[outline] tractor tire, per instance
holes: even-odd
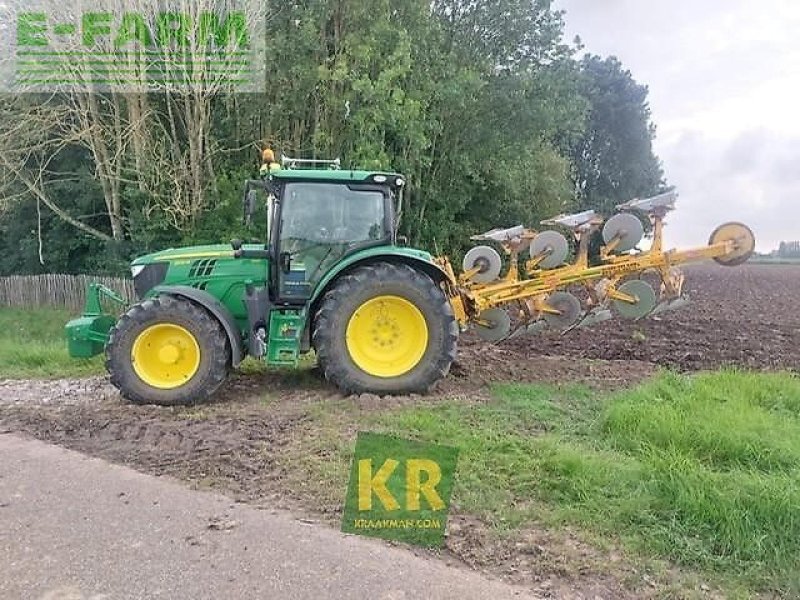
[[[436,382],[447,374],[456,355],[459,330],[450,304],[442,291],[431,278],[407,265],[381,262],[361,267],[341,277],[325,295],[315,315],[312,339],[318,358],[318,364],[326,379],[347,393],[370,393],[383,394],[424,393]]]
[[[220,386],[227,376],[230,366],[231,352],[226,335],[220,323],[206,310],[189,300],[163,294],[132,306],[118,321],[112,329],[105,349],[106,365],[112,383],[126,399],[136,404],[153,404],[167,406],[196,404],[209,398]]]

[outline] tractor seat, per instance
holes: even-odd
[[[568,215],[561,215],[545,220],[541,221],[541,224],[549,226],[558,225],[568,227],[572,229],[576,229],[585,226],[598,218],[597,213],[593,210],[589,210],[584,212]]]
[[[649,198],[643,199],[634,199],[622,204],[617,205],[617,210],[638,210],[646,212],[652,212],[662,208],[664,211],[674,210],[678,195],[675,191],[672,191]]]

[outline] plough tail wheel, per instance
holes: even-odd
[[[569,244],[565,236],[556,231],[545,231],[536,235],[530,247],[530,256],[534,259],[544,256],[537,266],[543,269],[552,269],[561,266],[565,261],[569,253]]]
[[[629,213],[620,213],[608,220],[604,225],[602,233],[606,246],[615,240],[619,240],[614,249],[614,253],[622,253],[627,252],[635,248],[642,239],[644,235],[644,227],[641,221],[636,215]]]
[[[734,249],[726,255],[713,258],[716,262],[724,266],[737,266],[742,264],[748,260],[752,255],[755,249],[755,237],[751,229],[742,223],[732,222],[719,226],[711,235],[709,241],[709,245],[715,245],[729,241],[734,242]]]
[[[509,336],[511,329],[511,319],[509,313],[505,310],[497,308],[483,311],[479,316],[479,320],[487,324],[476,323],[475,328],[476,333],[482,340],[490,342],[497,342],[505,339]]]
[[[544,318],[548,325],[554,329],[565,330],[573,326],[580,319],[582,311],[580,302],[577,297],[568,292],[555,292],[548,297],[546,301],[547,307],[558,311],[558,314],[548,312],[544,313]]]
[[[487,284],[497,280],[500,274],[502,266],[502,261],[498,252],[489,246],[477,246],[468,251],[464,257],[462,264],[463,271],[465,272],[478,268],[481,270],[471,278],[472,282],[483,284]]]
[[[643,318],[652,312],[655,308],[657,303],[656,294],[652,286],[644,280],[634,279],[624,283],[616,290],[622,293],[633,297],[637,300],[633,303],[628,302],[618,299],[613,299],[613,305],[618,314],[624,318],[634,320]]]

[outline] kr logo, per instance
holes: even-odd
[[[401,439],[390,436],[368,433],[359,433],[346,497],[342,531],[379,537],[430,546],[442,545],[443,541],[458,452],[455,448]]]
[[[423,495],[432,510],[442,510],[446,506],[435,487],[441,482],[442,472],[439,464],[431,459],[407,459],[405,466],[405,502],[407,510],[420,510],[420,500]],[[373,476],[372,471],[372,458],[358,460],[358,511],[368,511],[372,509],[373,494],[379,499],[385,509],[389,511],[394,511],[401,508],[399,502],[389,491],[387,487],[388,480],[395,472],[401,462],[388,458]],[[423,473],[427,475],[424,481],[422,477]]]

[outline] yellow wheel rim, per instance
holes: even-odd
[[[146,384],[159,389],[173,389],[185,384],[197,373],[200,363],[200,349],[195,336],[186,329],[178,325],[170,323],[159,323],[151,326],[141,332],[135,340],[131,352],[131,360],[135,372]]]
[[[428,328],[424,316],[416,306],[404,298],[393,296],[378,296],[359,306],[350,319],[346,331],[346,345],[351,358],[358,367],[370,375],[377,377],[388,378],[400,376],[410,371],[420,362],[428,346]]]

